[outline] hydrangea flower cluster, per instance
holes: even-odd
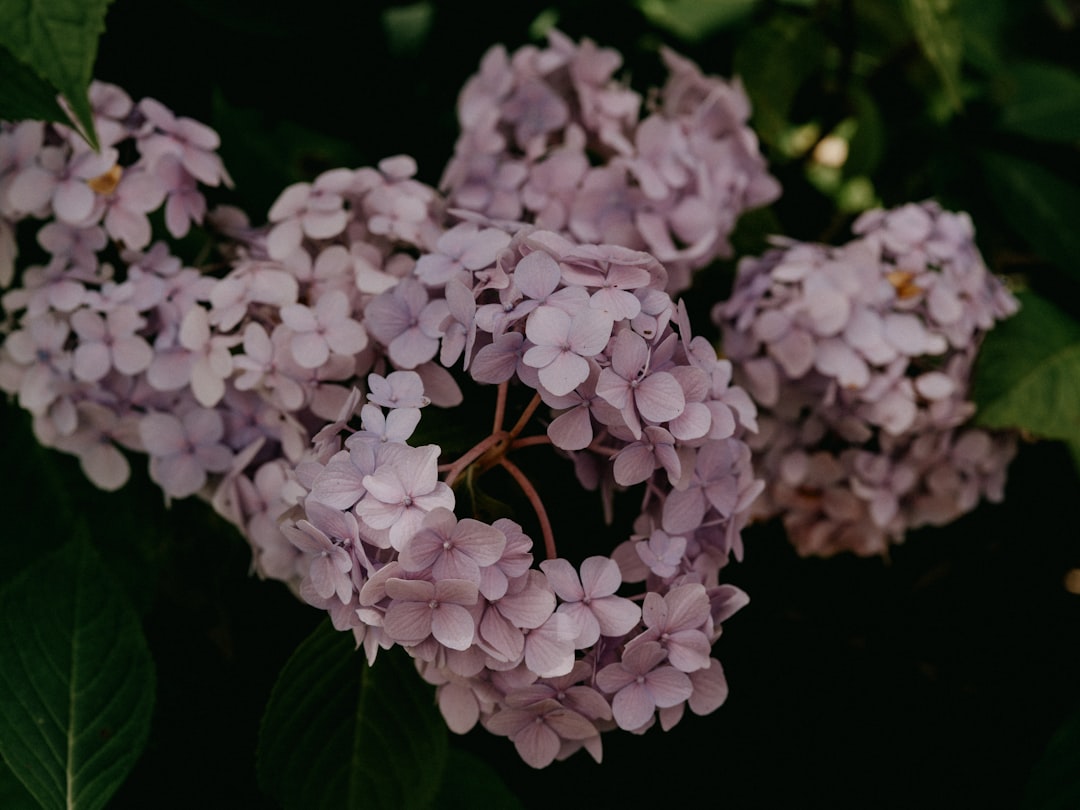
[[[750,439],[758,472],[769,484],[756,509],[760,516],[782,515],[790,538],[801,554],[828,555],[846,550],[862,555],[882,554],[915,526],[944,524],[974,508],[980,499],[1001,500],[1007,465],[1015,453],[1015,436],[966,426],[975,409],[968,399],[973,363],[983,336],[997,321],[1014,313],[1018,302],[985,266],[977,250],[969,216],[943,211],[935,202],[865,212],[852,226],[857,238],[841,247],[785,242],[759,259],[742,260],[731,298],[715,307],[714,318],[723,328],[725,352],[761,409],[761,431]]]
[[[97,156],[72,129],[35,122],[4,124],[0,136],[0,226],[10,240],[4,254],[14,260],[16,228],[33,227],[48,261],[24,269],[18,286],[2,296],[6,335],[0,350],[0,386],[33,415],[34,432],[42,444],[77,455],[88,478],[106,490],[123,486],[131,472],[121,448],[149,455],[151,476],[170,499],[198,495],[239,526],[251,542],[260,574],[297,584],[299,554],[278,529],[277,520],[292,503],[288,475],[322,424],[335,418],[349,398],[352,382],[375,362],[360,315],[364,303],[410,272],[416,257],[399,249],[406,241],[413,252],[436,236],[437,192],[411,179],[416,164],[409,158],[388,158],[378,169],[336,170],[286,190],[270,213],[270,226],[252,229],[239,211],[223,208],[208,214],[198,183],[230,182],[216,153],[217,135],[200,123],[175,116],[154,100],[133,103],[119,88],[95,82],[90,91],[103,149]],[[229,260],[221,279],[182,265],[163,240],[152,244],[148,215],[163,206],[166,227],[173,238],[185,236],[192,223],[210,225],[226,236],[221,248]],[[453,402],[456,387],[443,370],[439,381]]]
[[[727,697],[723,670],[711,651],[725,620],[748,600],[743,591],[721,582],[721,569],[742,555],[741,533],[767,485],[762,512],[783,511],[792,537],[804,553],[878,552],[910,526],[947,520],[985,497],[999,497],[1013,440],[968,428],[967,382],[979,338],[1016,303],[981,265],[968,219],[926,204],[867,214],[855,226],[860,239],[842,248],[792,244],[741,265],[733,298],[718,308],[730,362],[691,329],[685,306],[672,300],[697,268],[730,251],[728,237],[741,211],[770,202],[780,191],[758,152],[744,92],[665,50],[670,78],[643,119],[640,96],[614,80],[619,54],[551,32],[547,48],[492,49],[458,101],[463,133],[438,191],[415,180],[415,161],[399,155],[370,168],[336,169],[284,190],[259,228],[234,208],[208,209],[201,187],[228,184],[215,132],[148,99],[134,103],[119,88],[95,82],[90,92],[103,149],[96,154],[67,126],[0,122],[0,287],[12,284],[17,248],[35,238],[41,250],[1,299],[0,387],[31,413],[40,442],[76,455],[93,483],[114,490],[130,476],[125,449],[148,455],[150,475],[169,499],[199,495],[243,532],[260,575],[283,581],[363,645],[369,660],[395,643],[415,658],[453,731],[482,726],[511,739],[525,762],[540,768],[584,748],[599,761],[603,731],[672,728],[686,711],[708,714]],[[573,481],[598,495],[610,523],[614,491],[637,487],[641,497],[632,532],[598,555],[556,536],[545,505],[554,485]],[[454,460],[414,438],[425,407],[454,408],[464,402],[455,374],[495,391],[491,431]],[[459,492],[497,466],[517,485],[533,513],[485,522],[467,514]],[[183,265],[154,234],[149,215],[161,209],[168,234],[178,240],[195,224],[214,231],[224,260],[206,273]],[[575,479],[533,481],[514,457],[527,447],[545,447],[573,467]],[[756,406],[734,375],[765,406],[760,432]],[[530,533],[544,544],[539,563]]]
[[[217,154],[217,135],[192,119],[178,118],[152,98],[135,103],[118,87],[95,82],[89,90],[102,147],[95,153],[72,128],[32,121],[0,125],[0,284],[12,283],[19,233],[35,237],[45,259],[24,269],[20,286],[2,296],[5,338],[0,351],[0,386],[32,414],[35,433],[40,442],[76,454],[89,478],[100,487],[113,490],[128,480],[128,462],[116,446],[157,453],[156,473],[175,482],[179,495],[198,489],[207,471],[222,472],[229,466],[230,453],[222,443],[224,428],[220,416],[204,408],[187,389],[218,361],[213,346],[200,344],[197,325],[185,317],[194,302],[205,298],[213,281],[170,255],[164,242],[150,246],[152,231],[149,214],[164,207],[165,228],[177,239],[203,220],[207,206],[198,186],[231,183]]]
[[[670,75],[642,118],[642,97],[613,78],[622,61],[619,53],[584,39],[579,45],[553,29],[546,48],[527,45],[510,54],[497,45],[484,56],[480,71],[464,87],[457,106],[462,132],[440,184],[452,205],[502,220],[526,221],[586,243],[609,243],[650,252],[668,268],[668,290],[675,293],[690,286],[691,272],[732,251],[728,239],[741,212],[770,203],[780,195],[779,183],[768,174],[754,134],[746,124],[751,108],[741,84],[703,75],[695,64],[665,48],[661,53]]]
[[[450,218],[440,193],[414,180],[415,162],[398,156],[371,168],[334,170],[284,190],[264,227],[252,228],[241,212],[223,207],[208,214],[199,184],[227,184],[214,132],[147,99],[135,105],[117,88],[95,83],[92,94],[105,152],[96,157],[64,126],[4,123],[0,143],[3,256],[13,265],[17,243],[33,226],[49,261],[26,268],[3,299],[5,340],[0,350],[0,384],[31,412],[41,442],[78,455],[90,480],[107,490],[121,486],[130,475],[125,449],[149,455],[150,474],[168,498],[203,497],[246,534],[260,575],[285,581],[365,645],[371,659],[379,647],[399,643],[417,658],[452,727],[461,732],[478,721],[513,740],[527,762],[540,767],[583,746],[599,759],[601,731],[674,725],[685,710],[711,712],[727,695],[722,669],[710,652],[723,620],[747,601],[742,591],[719,583],[719,569],[743,551],[739,534],[759,490],[742,433],[754,429],[755,408],[708,342],[692,336],[686,314],[669,297],[667,270],[652,256],[624,246],[580,243],[564,234],[466,213]],[[616,487],[641,486],[641,516],[619,547],[574,564],[559,555],[540,491],[509,455],[533,444],[570,456],[580,484],[601,491],[608,510]],[[493,433],[455,461],[440,463],[437,445],[409,446],[423,405],[458,406],[463,394],[448,369],[459,363],[474,381],[497,387]],[[531,538],[508,517],[489,523],[455,515],[454,484],[496,465],[507,471],[534,508],[547,559],[534,568]],[[215,230],[225,259],[212,276],[182,265],[153,234],[147,215],[163,206],[169,235],[179,239],[195,223]],[[504,428],[510,385],[530,388],[534,397],[514,427]],[[644,583],[632,599],[616,592],[633,582]]]
[[[462,733],[477,723],[511,738],[525,761],[540,768],[583,747],[600,759],[600,732],[615,727],[640,733],[657,721],[669,729],[688,707],[699,714],[714,710],[727,694],[721,666],[709,653],[724,620],[747,600],[741,590],[719,583],[719,570],[742,551],[740,533],[762,484],[753,477],[749,449],[739,436],[756,427],[754,406],[744,391],[731,385],[731,368],[704,339],[692,337],[687,317],[665,292],[666,272],[653,256],[619,246],[576,244],[555,233],[526,226],[512,235],[498,228],[463,221],[448,229],[415,265],[414,273],[366,304],[364,323],[395,372],[371,375],[359,431],[340,420],[332,428],[346,435],[342,442],[321,442],[297,473],[308,494],[284,530],[305,558],[302,597],[329,611],[339,629],[351,629],[373,659],[379,648],[399,643],[421,662],[422,675],[438,687],[439,704],[451,728]],[[510,457],[519,448],[546,444],[572,457],[580,483],[610,495],[614,488],[645,484],[634,533],[608,556],[590,555],[577,566],[561,556],[538,488]],[[460,361],[475,382],[497,385],[493,431],[458,459],[439,465],[440,448],[407,444],[427,400],[416,368],[436,357],[447,367]],[[517,482],[535,510],[547,557],[533,569],[533,542],[518,523],[503,517],[490,524],[454,516],[456,481],[499,465]],[[503,427],[510,385],[532,388],[535,396],[512,428]],[[544,431],[525,436],[541,403],[553,411]],[[644,583],[632,599],[616,594],[624,583]]]

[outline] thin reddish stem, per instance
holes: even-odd
[[[610,458],[618,454],[619,450],[615,448],[608,447],[601,444],[599,440],[596,440],[589,444],[586,449],[597,454],[606,456]]]
[[[509,439],[514,440],[526,426],[531,417],[542,402],[540,395],[536,393],[513,427],[509,432]]]
[[[558,558],[551,524],[538,493],[526,476],[519,468],[505,457],[501,457],[498,463],[506,469],[519,485],[533,507],[540,524],[546,552],[547,559],[553,559]]]
[[[447,469],[448,473],[443,482],[451,487],[456,479],[467,466],[499,442],[505,440],[506,435],[503,431],[498,431],[477,444],[454,462]]]
[[[536,435],[515,439],[509,446],[510,450],[531,446],[547,444],[552,444],[551,438],[544,434]]]
[[[508,388],[508,381],[502,381],[498,386],[496,405],[494,417],[493,434],[499,433],[502,429],[505,416],[506,404]]]

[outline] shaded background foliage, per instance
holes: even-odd
[[[1080,4],[1066,0],[778,0],[372,3],[186,0],[164,5],[115,0],[108,13],[94,74],[216,127],[236,189],[214,193],[259,220],[283,187],[332,167],[366,165],[390,154],[413,154],[424,182],[437,183],[457,135],[452,101],[491,43],[519,47],[547,23],[622,51],[632,85],[642,90],[661,79],[656,47],[668,43],[716,74],[741,74],[755,107],[754,123],[785,194],[771,209],[745,217],[734,240],[739,251],[759,253],[769,232],[824,241],[843,241],[851,217],[862,208],[937,197],[946,207],[971,211],[988,264],[1053,302],[1064,319],[1080,320],[1080,79],[1077,75]],[[753,601],[728,624],[717,648],[732,688],[728,703],[712,717],[688,717],[672,733],[606,734],[601,767],[581,755],[537,773],[521,763],[508,742],[477,731],[450,743],[490,764],[525,807],[592,806],[698,799],[729,807],[819,806],[842,807],[1063,807],[1080,779],[1080,746],[1074,720],[1042,760],[1056,730],[1080,708],[1080,598],[1065,587],[1067,573],[1080,567],[1080,524],[1074,507],[1080,481],[1066,445],[1029,442],[1013,464],[1004,505],[986,505],[947,528],[916,531],[886,559],[799,560],[774,522],[746,530],[747,558],[725,572]],[[321,617],[275,584],[252,579],[244,542],[201,503],[179,503],[166,510],[138,460],[133,483],[116,495],[93,491],[73,460],[37,448],[21,412],[2,406],[7,541],[0,545],[0,583],[83,528],[140,611],[157,671],[157,696],[148,746],[110,807],[276,806],[257,783],[255,755],[260,720],[278,673]],[[707,310],[730,286],[734,261],[705,270],[688,298],[697,329],[707,331]],[[819,147],[831,133],[847,143],[847,161],[829,166]],[[27,799],[8,775],[0,779],[0,805],[16,807]],[[452,785],[439,803],[468,805],[467,789]],[[1024,365],[1005,343],[996,347],[1005,364]],[[1080,449],[1080,420],[1060,438]]]

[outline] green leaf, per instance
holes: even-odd
[[[1041,759],[1036,763],[1026,788],[1021,806],[1021,810],[1067,810],[1080,806],[1080,769],[1076,766],[1080,761],[1080,711],[1070,717],[1055,733]]]
[[[904,0],[903,9],[920,48],[939,77],[949,104],[955,112],[963,106],[960,91],[960,69],[963,53],[963,33],[960,21],[954,13],[952,0]]]
[[[860,89],[854,89],[851,95],[851,100],[854,107],[856,128],[848,143],[849,149],[847,159],[843,165],[843,171],[846,178],[865,176],[871,176],[879,164],[884,153],[886,141],[886,133],[877,104],[871,95]]]
[[[1003,216],[1022,238],[1027,240],[1033,250],[1076,278],[1080,278],[1080,188],[1040,165],[1004,154],[987,152],[982,156],[990,191]]]
[[[434,805],[441,810],[472,810],[477,807],[489,810],[523,810],[523,805],[510,790],[494,768],[469,752],[451,746],[443,781]]]
[[[823,63],[826,51],[826,41],[819,27],[810,21],[797,17],[776,15],[765,25],[755,28],[743,36],[734,56],[734,72],[742,78],[753,106],[753,124],[762,139],[773,145],[778,144],[786,131],[790,129],[789,113],[796,94],[802,85]]]
[[[397,56],[420,53],[431,32],[436,10],[433,3],[427,0],[410,4],[391,6],[383,10],[381,20],[390,53]]]
[[[972,396],[977,406],[976,422],[991,428],[1021,428],[1039,437],[1065,440],[1075,446],[1080,445],[1080,325],[1047,301],[1031,292],[1023,292],[1018,296],[1022,306],[1018,313],[989,332],[981,348],[975,370]]]
[[[273,690],[262,721],[257,752],[257,774],[260,786],[287,810],[362,807],[366,810],[403,810],[432,807],[447,761],[447,730],[435,706],[431,688],[424,684],[416,673],[410,658],[398,648],[380,652],[374,667],[368,667],[362,653],[355,651],[352,634],[334,630],[327,620],[302,642],[281,672]]]
[[[6,810],[37,810],[38,804],[3,760],[0,758],[0,806]]]
[[[104,30],[105,13],[111,0],[5,0],[0,6],[0,44],[10,50],[11,54],[56,88],[68,101],[84,135],[96,150],[98,145],[87,91],[92,75],[99,37]]]
[[[42,807],[87,810],[104,807],[139,757],[149,733],[154,696],[154,668],[137,616],[88,542],[76,539],[34,564],[0,590],[0,755]]]
[[[1009,0],[954,0],[954,11],[960,22],[963,38],[963,57],[966,62],[988,73],[998,72],[1002,64],[1003,40],[1009,29],[1006,4]]]
[[[66,123],[70,120],[56,101],[57,91],[52,85],[42,79],[28,67],[16,59],[6,48],[0,47],[0,76],[4,77],[0,85],[0,120],[14,121],[27,119]]]
[[[637,0],[638,7],[646,18],[654,25],[670,32],[687,42],[696,42],[707,38],[718,31],[742,21],[752,13],[761,0]]]
[[[1037,139],[1070,143],[1080,141],[1080,77],[1073,71],[1055,65],[1030,62],[1015,65],[1010,69],[1005,83],[1003,104],[999,128]]]

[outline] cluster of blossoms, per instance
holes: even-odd
[[[545,49],[526,45],[510,55],[499,45],[485,55],[480,72],[466,83],[457,105],[462,132],[440,184],[452,205],[502,220],[525,221],[585,243],[610,243],[650,252],[667,267],[669,291],[675,293],[689,286],[692,272],[731,252],[729,237],[741,212],[772,202],[780,195],[779,183],[768,174],[754,134],[746,124],[751,108],[741,84],[703,75],[695,64],[665,48],[661,53],[670,77],[651,102],[649,114],[641,118],[642,97],[613,78],[622,61],[619,53],[586,40],[578,45],[554,30]]]
[[[693,338],[684,311],[671,302],[665,268],[650,255],[619,245],[580,244],[556,232],[465,214],[451,218],[439,193],[413,179],[412,159],[389,158],[376,169],[334,170],[284,191],[259,229],[232,208],[209,213],[198,184],[227,183],[213,131],[147,100],[134,105],[118,88],[96,83],[91,91],[104,149],[98,156],[65,126],[4,123],[0,139],[2,242],[9,277],[19,240],[33,234],[51,259],[26,268],[3,298],[5,339],[0,350],[0,384],[30,411],[41,443],[77,454],[90,480],[108,490],[123,485],[130,473],[124,449],[149,455],[150,475],[169,498],[202,496],[246,534],[260,575],[285,581],[368,648],[400,643],[418,659],[452,727],[462,732],[478,721],[513,740],[527,762],[540,767],[583,746],[599,759],[601,730],[672,726],[685,711],[712,712],[727,695],[722,669],[710,652],[723,620],[747,601],[742,591],[719,583],[719,569],[741,552],[740,532],[759,489],[741,433],[754,428],[755,408],[707,341]],[[558,555],[541,494],[507,453],[541,443],[569,457],[583,486],[600,490],[609,511],[614,488],[639,485],[643,498],[633,534],[608,556],[591,555],[576,566]],[[439,466],[438,446],[409,447],[422,405],[460,405],[463,396],[448,368],[460,363],[475,381],[497,385],[496,429],[459,460]],[[489,524],[455,516],[454,483],[497,464],[509,472],[534,508],[548,558],[534,569],[531,539],[508,517]],[[205,273],[185,266],[153,234],[147,215],[163,207],[170,236],[180,238],[194,222],[217,231],[225,261]],[[536,393],[516,427],[502,428],[510,385]],[[626,583],[644,583],[633,599],[615,594]]]
[[[1006,467],[1015,453],[1015,436],[965,426],[975,411],[968,397],[974,360],[985,331],[1017,309],[1016,300],[985,266],[975,246],[971,219],[929,202],[864,213],[853,226],[858,238],[840,247],[788,242],[760,258],[742,260],[731,299],[716,306],[713,318],[723,327],[725,352],[761,410],[761,431],[750,439],[758,473],[769,483],[755,510],[763,516],[781,514],[788,534],[800,553],[826,555],[847,550],[863,555],[882,554],[911,527],[943,524],[974,508],[981,498],[1002,499]]]
[[[330,613],[339,629],[351,629],[373,659],[379,648],[400,644],[422,663],[421,674],[437,686],[440,706],[451,728],[462,733],[477,723],[512,739],[525,761],[539,768],[584,746],[599,760],[601,731],[616,727],[640,733],[656,722],[669,729],[685,711],[711,712],[727,695],[722,669],[709,653],[724,620],[747,600],[742,591],[719,582],[719,570],[742,551],[740,532],[763,485],[754,479],[749,449],[739,436],[756,427],[754,406],[745,392],[730,384],[732,369],[703,338],[693,338],[685,313],[665,292],[666,272],[653,256],[617,245],[581,245],[526,225],[514,233],[464,221],[449,228],[407,277],[366,304],[364,323],[395,372],[369,375],[359,431],[347,426],[347,413],[331,427],[344,441],[321,440],[297,473],[307,492],[284,531],[305,556],[301,596]],[[519,448],[546,444],[571,457],[580,484],[610,496],[615,488],[644,484],[635,532],[608,555],[589,556],[576,567],[559,553],[540,491],[509,456]],[[458,459],[439,465],[440,447],[408,445],[427,399],[416,368],[436,358],[444,366],[462,365],[475,382],[497,385],[494,430]],[[478,474],[498,465],[518,483],[536,512],[547,558],[533,569],[533,543],[518,523],[503,517],[490,524],[454,516],[454,485],[470,467]],[[533,390],[533,399],[510,430],[503,426],[511,384]],[[543,431],[522,437],[542,403],[553,412]],[[644,583],[633,599],[616,594],[623,583]]]
[[[713,712],[727,697],[723,669],[710,653],[725,620],[748,600],[720,571],[742,555],[741,533],[767,485],[763,512],[782,511],[801,550],[877,552],[912,524],[943,521],[1000,491],[1012,441],[962,426],[971,413],[966,387],[979,336],[1016,305],[987,273],[972,245],[970,222],[928,204],[866,215],[857,225],[861,238],[844,248],[792,245],[742,265],[733,299],[718,308],[731,361],[720,359],[672,297],[696,269],[725,254],[737,215],[778,195],[745,122],[750,111],[743,92],[665,51],[670,78],[644,120],[638,95],[613,80],[619,54],[551,33],[548,48],[493,49],[460,95],[463,133],[438,191],[417,181],[412,158],[390,157],[374,168],[336,169],[284,190],[259,228],[233,208],[208,209],[199,186],[229,184],[211,129],[105,84],[90,89],[102,151],[93,153],[69,127],[31,122],[0,125],[0,287],[12,284],[17,246],[35,237],[46,259],[25,268],[1,300],[0,386],[30,412],[41,443],[75,454],[95,485],[115,490],[130,476],[124,449],[149,455],[150,475],[169,498],[201,496],[245,534],[260,575],[285,582],[375,658],[379,649],[399,644],[415,658],[453,731],[482,726],[511,739],[525,761],[539,768],[584,748],[600,760],[602,731],[671,728],[686,712]],[[632,534],[591,556],[554,530],[544,504],[553,476],[538,486],[510,456],[537,445],[560,457],[584,489],[597,490],[609,523],[616,489],[640,488]],[[492,431],[453,461],[414,438],[425,406],[459,407],[464,396],[451,370],[495,389]],[[534,565],[533,541],[510,515],[487,522],[463,515],[457,487],[502,468],[528,501],[546,558]],[[214,230],[224,261],[205,272],[184,266],[153,233],[148,215],[162,208],[168,234],[181,239],[194,224]],[[759,430],[757,408],[734,373],[766,409]],[[509,429],[506,413],[531,396]]]
[[[220,472],[228,467],[230,455],[221,443],[223,426],[218,415],[189,409],[189,384],[213,355],[202,354],[194,324],[184,318],[194,301],[205,298],[213,281],[171,256],[165,243],[153,244],[149,214],[163,207],[165,227],[177,239],[203,220],[207,206],[198,186],[230,183],[216,152],[217,134],[196,121],[177,117],[151,98],[135,104],[120,88],[95,82],[89,90],[102,147],[97,153],[71,128],[38,122],[0,123],[0,285],[12,283],[18,235],[35,236],[45,260],[24,269],[20,285],[2,296],[5,338],[0,349],[0,386],[32,414],[35,434],[43,444],[77,454],[88,477],[102,488],[115,489],[128,480],[128,463],[116,445],[146,451],[187,434],[199,468]],[[175,458],[161,462],[186,488],[197,488],[194,463]]]

